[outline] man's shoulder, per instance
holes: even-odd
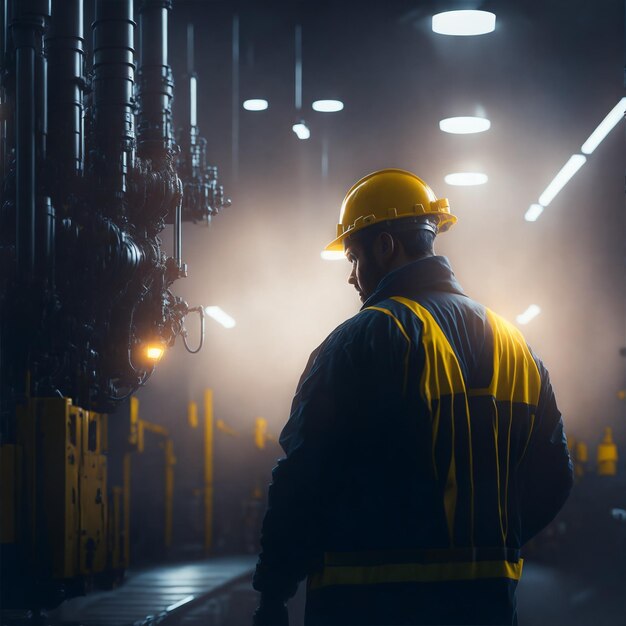
[[[394,307],[393,300],[389,299],[380,302],[373,306],[362,309],[352,317],[346,320],[334,329],[327,338],[327,341],[344,341],[353,337],[371,332],[388,327],[389,323],[389,319],[384,313],[391,311]]]

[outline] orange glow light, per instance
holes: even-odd
[[[161,359],[165,351],[163,347],[157,344],[151,344],[146,347],[145,353],[148,359],[156,363]]]

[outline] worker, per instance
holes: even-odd
[[[359,312],[335,329],[313,353],[297,387],[290,417],[279,438],[286,455],[273,470],[253,587],[262,594],[252,622],[257,626],[288,625],[286,601],[294,595],[300,581],[307,577],[306,625],[475,624],[517,624],[515,592],[523,568],[519,549],[554,518],[570,492],[574,476],[561,418],[546,368],[530,350],[518,328],[467,296],[459,285],[446,258],[434,255],[433,239],[456,223],[445,198],[437,199],[430,187],[413,173],[389,168],[364,177],[347,192],[341,210],[337,236],[325,249],[342,250],[353,268],[348,280],[364,303]]]

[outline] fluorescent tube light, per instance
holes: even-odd
[[[310,131],[305,122],[301,121],[293,125],[292,129],[299,139],[304,140],[308,139],[310,136]]]
[[[536,221],[543,211],[544,207],[540,204],[532,204],[529,208],[525,214],[524,219],[527,221],[532,222]]]
[[[495,27],[496,17],[494,13],[476,10],[458,10],[439,13],[432,17],[432,30],[436,33],[447,35],[464,36],[471,36],[485,34],[494,31]]]
[[[444,132],[456,134],[467,134],[478,133],[486,131],[490,128],[491,124],[489,119],[478,117],[466,116],[468,117],[457,117],[447,118],[440,121],[439,124],[440,129]]]
[[[269,105],[268,101],[264,99],[248,99],[243,102],[243,109],[250,111],[262,111],[267,109]]]
[[[484,173],[470,172],[460,172],[456,173],[452,173],[445,176],[445,182],[450,185],[457,186],[473,186],[485,184],[488,180],[488,176]]]
[[[581,147],[581,151],[585,154],[591,154],[604,139],[613,128],[623,119],[626,112],[626,97],[623,97],[598,126]]]
[[[197,126],[197,79],[195,76],[191,76],[189,85],[190,91],[190,126]]]
[[[525,311],[516,317],[516,321],[520,324],[524,325],[529,323],[533,319],[541,312],[539,305],[531,304]]]
[[[312,106],[313,110],[320,112],[337,112],[343,110],[344,106],[343,102],[338,100],[318,100],[313,102]]]
[[[558,173],[546,188],[539,198],[539,202],[543,207],[547,207],[554,198],[586,161],[586,157],[582,155],[573,155]]]
[[[206,306],[205,309],[206,314],[222,325],[225,328],[229,329],[235,327],[236,323],[234,319],[220,308],[219,306]]]
[[[345,255],[343,251],[327,251],[325,250],[320,253],[321,258],[325,260],[345,260]]]

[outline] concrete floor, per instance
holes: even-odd
[[[564,566],[558,567],[526,560],[523,575],[518,590],[519,626],[626,626],[626,581],[613,577],[591,576]],[[228,597],[216,598],[187,615],[177,626],[246,626],[251,624],[251,615],[258,601],[258,595],[246,584],[241,584],[230,593]],[[302,626],[304,613],[304,585],[301,585],[297,595],[289,603],[290,626]]]

